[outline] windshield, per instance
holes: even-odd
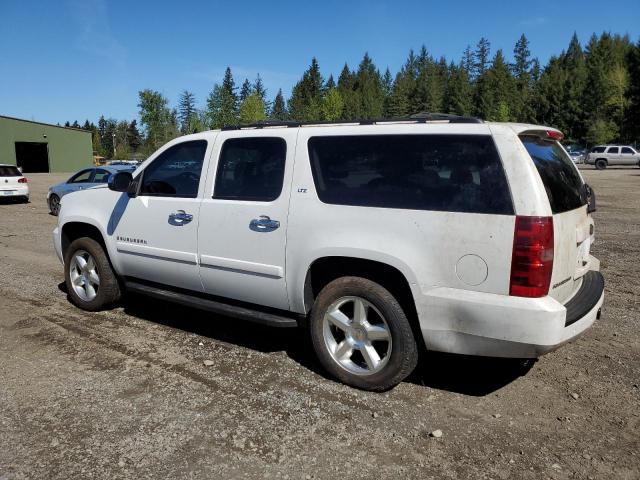
[[[553,213],[561,213],[578,208],[586,204],[586,199],[583,182],[571,159],[565,153],[562,148],[557,142],[540,138],[536,136],[521,136],[520,138],[535,164],[546,190]]]

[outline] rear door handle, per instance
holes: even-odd
[[[169,216],[169,220],[174,222],[177,224],[185,224],[191,222],[193,219],[193,215],[187,213],[183,210],[178,210],[175,212],[170,214]]]
[[[270,219],[270,217],[265,215],[261,215],[258,219],[252,219],[249,225],[250,229],[254,231],[265,232],[272,231],[280,227],[280,221]]]

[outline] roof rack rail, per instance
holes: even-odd
[[[440,113],[419,112],[408,117],[352,120],[334,121],[310,121],[300,122],[296,121],[264,120],[249,124],[233,125],[226,125],[220,129],[224,131],[246,129],[259,129],[273,127],[283,127],[292,128],[304,126],[353,124],[366,125],[373,125],[383,123],[420,123],[437,122],[460,123],[482,123],[481,119],[474,117]]]

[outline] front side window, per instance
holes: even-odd
[[[619,148],[617,147],[610,147],[607,152],[607,153],[612,154],[618,154],[619,152]]]
[[[359,206],[478,213],[513,214],[513,206],[505,174],[498,153],[491,137],[486,135],[432,135],[379,135],[311,137],[308,143],[312,171],[317,192],[320,199],[324,203]]]
[[[177,144],[164,151],[143,171],[139,195],[149,196],[162,196],[192,198],[197,197],[198,190],[207,143],[205,140],[196,140]]]
[[[85,183],[90,181],[93,171],[92,169],[88,169],[80,172],[73,176],[68,180],[68,183]]]
[[[622,147],[621,153],[623,154],[627,154],[632,155],[635,153],[631,148],[627,147]]]
[[[272,201],[278,198],[282,190],[286,155],[286,143],[284,139],[273,137],[256,137],[254,138],[239,138],[226,140],[222,146],[216,176],[213,198],[229,200]]]

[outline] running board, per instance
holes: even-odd
[[[298,321],[294,318],[244,307],[229,304],[185,293],[181,293],[132,281],[126,280],[125,285],[127,290],[147,296],[174,303],[230,317],[242,319],[256,323],[273,327],[286,328],[298,327]]]

